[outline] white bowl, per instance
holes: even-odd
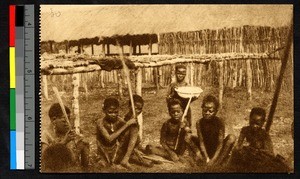
[[[199,96],[203,91],[200,87],[192,86],[185,86],[181,87],[175,88],[175,91],[177,91],[178,95],[183,98],[198,97],[199,97]]]

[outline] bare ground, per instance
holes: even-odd
[[[117,167],[105,168],[98,164],[98,158],[95,141],[96,121],[103,117],[102,108],[102,104],[105,98],[110,95],[117,96],[117,86],[113,84],[107,84],[106,88],[95,87],[89,91],[89,94],[81,93],[79,100],[80,106],[81,129],[83,134],[90,143],[91,172],[120,172],[157,173],[171,173],[210,172],[204,168],[192,166],[187,163],[165,164],[156,165],[151,168],[147,168],[139,166],[135,166],[133,171],[128,171]],[[272,102],[273,92],[269,92],[253,91],[253,99],[251,102],[246,99],[246,89],[226,89],[224,95],[223,108],[219,111],[218,115],[226,120],[226,134],[233,134],[238,137],[241,128],[248,124],[249,113],[252,107],[259,106],[269,110]],[[275,153],[285,157],[289,162],[293,161],[294,143],[291,134],[291,124],[294,119],[294,100],[292,92],[282,92],[279,98],[278,103],[270,133],[274,146]],[[159,132],[163,122],[169,118],[165,100],[166,89],[160,89],[157,93],[152,88],[143,89],[143,96],[145,103],[143,114],[144,123],[143,130],[143,138],[142,145],[153,144],[159,145]],[[195,128],[195,123],[201,116],[201,101],[206,94],[212,94],[218,97],[218,92],[217,88],[210,87],[206,87],[198,99],[191,104],[192,112],[192,118],[193,122],[192,127],[193,133],[196,133]],[[49,108],[52,103],[57,102],[51,90],[49,90],[50,100],[45,100],[42,96],[41,103],[41,128],[46,127],[50,123],[47,113]],[[68,90],[61,95],[66,106],[71,107],[72,91]],[[119,101],[121,101],[121,110],[120,115],[123,116],[127,111],[127,101],[128,97],[127,95]]]

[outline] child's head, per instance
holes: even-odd
[[[185,66],[181,64],[177,65],[176,65],[175,69],[175,73],[177,81],[177,82],[181,82],[185,79],[186,73],[186,66]]]
[[[182,117],[183,113],[183,106],[180,100],[172,98],[168,102],[168,107],[169,113],[172,119],[177,120],[175,121],[180,121]]]
[[[202,104],[202,114],[204,119],[209,119],[213,117],[217,114],[219,106],[219,101],[216,99],[217,98],[211,95],[208,95],[204,97]]]
[[[116,120],[118,116],[119,110],[119,102],[116,98],[110,97],[104,100],[103,106],[103,110],[107,118],[112,120]]]
[[[138,95],[134,94],[136,95],[133,95],[133,98],[135,110],[136,115],[138,115],[142,112],[143,104],[144,106],[144,101],[142,97]],[[130,110],[132,111],[131,108],[132,110],[131,105],[131,101],[129,100],[128,102]]]
[[[266,112],[263,108],[257,107],[254,108],[253,107],[250,113],[250,118],[249,123],[250,127],[257,128],[262,128],[264,124],[266,119],[265,120],[266,116]]]
[[[70,127],[65,118],[63,112],[59,103],[56,103],[52,104],[49,110],[48,114],[51,121],[56,131],[60,133],[64,133],[68,131],[69,131]],[[70,110],[69,108],[65,106],[65,108],[68,118],[70,118]]]

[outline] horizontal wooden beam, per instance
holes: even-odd
[[[136,68],[141,68],[156,67],[175,64],[178,63],[207,63],[211,61],[241,60],[251,59],[249,60],[265,59],[280,60],[280,58],[275,56],[270,56],[266,53],[224,53],[222,54],[204,54],[182,55],[154,55],[130,56],[126,58],[132,62]],[[99,65],[99,61],[104,60],[119,60],[118,56],[113,57],[93,56],[80,56],[76,55],[70,56],[52,55],[49,57],[42,58],[41,63],[41,73],[45,75],[57,75],[78,73],[82,73],[96,71],[102,69]]]

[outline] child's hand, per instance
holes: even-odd
[[[128,125],[131,126],[129,125],[137,124],[137,119],[135,118],[131,118],[128,122],[127,120],[127,125]]]
[[[66,144],[75,139],[76,135],[75,131],[74,130],[70,130],[65,136],[63,140],[61,141],[65,144]]]
[[[202,156],[200,151],[196,152],[196,159],[202,161],[203,161],[203,156]],[[207,162],[207,161],[206,160],[206,162]]]
[[[173,152],[170,156],[172,161],[176,162],[179,161],[179,157],[174,153]]]
[[[180,124],[180,128],[185,128],[187,126],[185,122],[181,122]]]

